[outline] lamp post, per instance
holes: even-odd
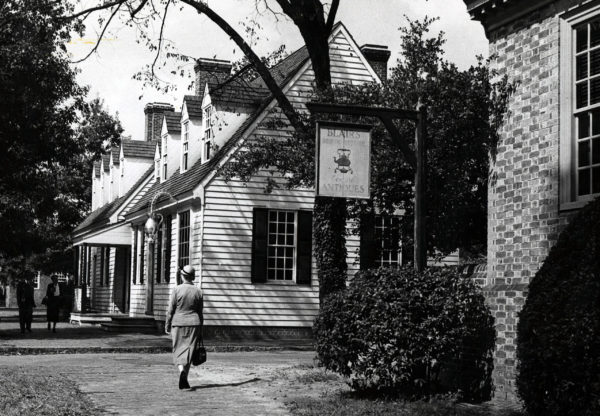
[[[146,258],[147,260],[147,266],[146,305],[145,314],[153,316],[154,275],[154,257],[155,241],[156,235],[163,221],[163,215],[154,212],[154,205],[159,196],[165,195],[174,200],[173,196],[167,192],[161,191],[154,195],[151,202],[147,220],[144,225],[144,231],[148,245]]]

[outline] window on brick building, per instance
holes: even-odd
[[[600,194],[600,5],[587,6],[573,11],[561,19],[560,34],[560,194],[561,208],[567,209],[578,207]]]

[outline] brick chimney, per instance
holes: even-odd
[[[174,111],[174,107],[170,104],[166,103],[149,103],[144,106],[145,122],[145,141],[149,141],[158,140],[160,137],[163,118],[164,113],[167,112]]]
[[[380,77],[381,81],[387,80],[387,63],[391,54],[387,46],[370,44],[366,44],[360,47],[363,54],[375,72]]]
[[[230,61],[214,59],[201,58],[196,61],[194,66],[195,74],[195,95],[199,96],[203,95],[206,83],[217,84],[222,82],[228,78],[231,74],[232,69],[232,65]]]

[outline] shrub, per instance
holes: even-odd
[[[495,343],[494,321],[477,287],[472,281],[461,278],[454,268],[431,268],[421,274],[408,267],[396,270],[383,268],[359,273],[344,292],[334,294],[326,299],[315,322],[314,330],[318,357],[324,366],[349,378],[349,383],[355,390],[385,395],[402,396],[413,399],[427,397],[434,393],[457,392],[462,400],[479,401],[489,399],[491,395],[492,354]]]
[[[528,412],[533,416],[572,415],[600,415],[600,201],[596,200],[580,211],[560,235],[540,269],[531,281],[526,302],[519,316],[517,345],[518,369],[517,384],[518,392]]]

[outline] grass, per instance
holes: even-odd
[[[0,414],[4,416],[27,416],[31,415],[50,416],[93,416],[103,414],[77,387],[73,382],[62,375],[41,370],[34,372],[30,369],[16,368],[0,368]]]
[[[402,400],[390,400],[376,399],[360,396],[352,392],[345,382],[343,378],[336,374],[326,371],[321,368],[302,368],[296,367],[287,371],[284,378],[288,384],[288,395],[285,400],[285,404],[294,416],[416,416],[525,416],[521,413],[507,408],[492,405],[478,406],[455,403],[451,397],[441,397],[427,401],[410,402]]]

